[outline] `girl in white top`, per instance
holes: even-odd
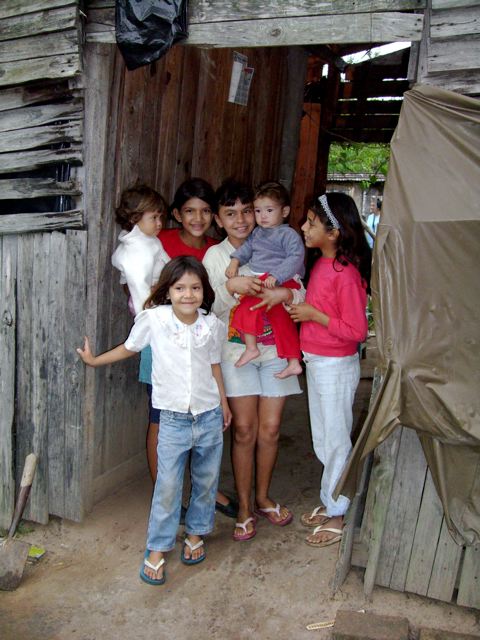
[[[120,283],[127,286],[131,299],[133,315],[137,315],[143,308],[145,302],[150,295],[152,288],[157,282],[164,266],[170,259],[157,236],[162,227],[162,217],[166,211],[166,206],[165,202],[160,194],[146,185],[139,185],[123,191],[120,203],[116,211],[116,220],[122,230],[118,238],[119,243],[112,257],[112,265],[120,271]]]
[[[237,332],[231,327],[230,320],[239,295],[254,295],[263,299],[259,306],[271,307],[276,304],[303,302],[305,294],[305,289],[296,290],[280,287],[270,289],[262,288],[262,283],[249,269],[247,265],[240,267],[239,276],[228,279],[225,274],[232,252],[243,244],[254,228],[253,193],[249,187],[233,179],[227,179],[216,192],[218,208],[216,223],[227,233],[225,240],[207,251],[204,260],[215,295],[214,311],[229,327],[228,339],[224,343],[222,353],[222,371],[227,395],[233,416],[233,430],[232,463],[239,503],[238,517],[232,537],[237,542],[251,540],[256,534],[256,521],[258,516],[267,518],[272,525],[284,526],[292,522],[293,514],[283,503],[270,497],[270,485],[277,457],[280,425],[287,396],[301,393],[297,375],[281,379],[274,375],[285,369],[285,360],[278,357],[274,338],[267,328],[257,342],[261,356],[239,368],[234,365],[243,352],[244,346]],[[255,477],[254,495],[254,505],[252,505],[252,483]]]
[[[122,360],[151,345],[153,358],[152,381],[152,406],[160,410],[160,427],[158,441],[158,469],[151,509],[147,538],[147,548],[140,574],[141,579],[150,584],[159,585],[165,582],[163,554],[174,548],[180,513],[184,470],[190,451],[192,491],[185,519],[186,536],[180,558],[186,564],[196,564],[206,558],[202,537],[213,529],[216,497],[223,443],[222,430],[228,428],[231,421],[231,414],[225,394],[220,366],[222,345],[225,339],[225,325],[210,312],[215,296],[209,283],[206,270],[197,259],[189,256],[180,256],[167,264],[143,311],[135,319],[135,323],[125,343],[98,356],[93,356],[87,337],[83,349],[76,349],[85,364],[95,367]]]

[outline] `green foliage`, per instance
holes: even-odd
[[[386,144],[345,144],[333,143],[330,148],[328,168],[328,173],[338,173],[342,174],[355,173],[369,174],[369,178],[363,182],[362,187],[366,189],[377,182],[378,174],[386,176],[388,169],[388,165],[390,153],[390,147]]]

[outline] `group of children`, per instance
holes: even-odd
[[[306,366],[311,427],[315,453],[324,466],[320,495],[321,504],[301,518],[303,524],[314,529],[305,541],[318,548],[340,541],[348,499],[343,496],[332,498],[351,448],[352,404],[359,377],[358,345],[367,336],[366,299],[369,285],[371,254],[354,200],[342,193],[327,193],[314,199],[308,209],[303,230],[305,246],[318,254],[307,284],[305,303],[286,296],[290,304],[269,304],[254,294],[279,286],[298,291],[304,274],[304,246],[299,234],[284,223],[290,212],[288,194],[279,183],[271,182],[258,186],[253,200],[256,228],[238,227],[234,234],[246,236],[234,246],[224,275],[233,281],[242,265],[241,274],[251,276],[238,305],[234,308],[229,328],[211,312],[215,297],[202,257],[215,242],[207,233],[217,209],[213,189],[202,179],[192,179],[179,186],[170,211],[181,227],[160,231],[166,211],[164,199],[151,188],[140,185],[124,192],[116,217],[122,229],[112,262],[121,272],[121,283],[127,286],[135,322],[125,343],[95,357],[87,340],[77,351],[86,364],[97,368],[141,353],[141,379],[150,384],[150,419],[147,453],[155,485],[150,512],[146,549],[139,577],[156,586],[165,583],[164,554],[174,548],[180,516],[184,470],[190,457],[191,493],[185,516],[185,538],[180,559],[187,564],[197,564],[207,557],[202,538],[213,529],[215,506],[226,498],[217,492],[224,431],[233,420],[222,375],[222,349],[233,331],[246,347],[234,364],[238,373],[262,354],[258,344],[267,333],[287,365],[275,375],[282,381],[301,373],[301,352]],[[254,536],[256,517],[265,516],[274,524],[288,524],[293,516],[287,509],[256,505],[255,514],[236,524],[234,540],[247,540]],[[301,323],[300,336],[294,323]]]

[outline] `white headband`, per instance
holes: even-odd
[[[329,207],[326,194],[324,194],[318,198],[319,201],[333,228],[338,229],[340,228],[340,224]]]

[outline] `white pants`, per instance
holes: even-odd
[[[328,357],[305,353],[303,358],[306,363],[309,408],[313,445],[316,455],[324,466],[320,492],[320,499],[325,507],[328,516],[343,516],[349,507],[349,498],[340,495],[336,501],[332,497],[335,487],[343,471],[352,447],[350,437],[353,420],[352,408],[355,394],[360,378],[359,354],[343,357]]]

